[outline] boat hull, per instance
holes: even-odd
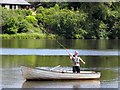
[[[98,72],[97,73],[92,71],[81,71],[80,73],[76,73],[61,71],[54,71],[39,69],[35,69],[22,66],[21,67],[22,73],[24,78],[27,80],[87,80],[91,79],[89,80],[94,79],[99,79],[101,74]]]

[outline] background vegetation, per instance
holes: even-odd
[[[50,35],[53,34],[57,36],[68,38],[79,39],[116,39],[120,38],[120,3],[118,2],[110,2],[102,3],[80,2],[74,3],[76,2],[70,2],[62,3],[64,2],[58,3],[46,3],[44,2],[40,4],[43,6],[39,6],[38,7],[39,3],[32,3],[32,4],[36,11],[36,15],[32,15],[32,11],[30,10],[12,10],[2,9],[2,22],[0,25],[1,28],[2,26],[2,34],[7,34],[11,35],[15,34],[17,35],[23,33],[30,34],[34,33],[41,34],[41,36],[44,37],[44,34]],[[0,37],[3,37],[3,35],[0,35]]]

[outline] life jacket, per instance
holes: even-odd
[[[75,66],[80,66],[79,61],[80,63],[79,58],[80,57],[75,57],[74,54],[72,58],[74,65]]]

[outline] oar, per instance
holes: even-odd
[[[53,70],[61,66],[59,65],[57,66],[56,66],[50,69],[51,70]]]

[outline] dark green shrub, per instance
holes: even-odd
[[[19,23],[18,33],[24,33],[29,31],[29,27],[28,29],[29,25],[30,24],[26,21],[24,20]]]
[[[3,28],[3,33],[12,34],[16,34],[18,29],[18,23],[16,19],[14,18],[10,18],[7,20],[9,21],[4,24],[2,30]]]

